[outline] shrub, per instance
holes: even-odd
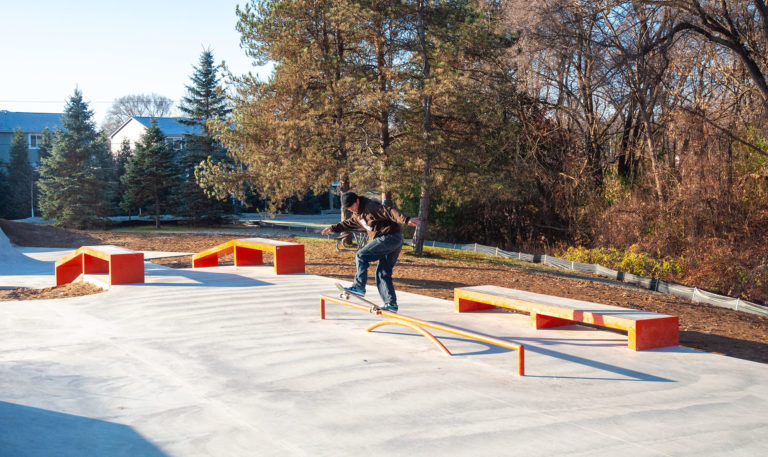
[[[669,259],[655,258],[646,253],[640,251],[637,245],[632,245],[626,250],[621,250],[614,248],[597,248],[589,249],[583,246],[575,247],[570,247],[565,251],[557,254],[558,256],[568,260],[584,263],[597,264],[616,270],[641,276],[660,278],[669,278],[682,274],[684,267],[683,259]]]

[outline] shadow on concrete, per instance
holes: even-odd
[[[768,343],[761,341],[753,341],[740,339],[698,331],[693,331],[681,330],[679,334],[680,345],[700,350],[704,350],[729,356],[761,363],[768,363]]]
[[[62,413],[0,401],[0,456],[19,457],[114,457],[121,456],[164,457],[168,456],[129,426],[101,420]]]
[[[524,345],[526,354],[536,353],[587,366],[614,374],[621,377],[580,377],[558,376],[534,375],[526,374],[527,377],[581,379],[616,381],[672,382],[673,380],[625,368],[610,364],[565,353],[542,347],[542,345],[559,344],[566,342],[570,345],[578,345],[588,347],[597,347],[606,346],[611,347],[626,346],[625,342],[609,339],[574,339],[552,338],[506,338],[492,337],[502,340]],[[447,336],[438,331],[430,332],[436,337],[457,357],[464,357],[488,354],[506,353],[515,351],[488,343],[461,337]],[[465,343],[469,342],[486,347],[486,349],[478,351],[459,353],[453,351],[449,345],[444,342],[450,340]],[[386,333],[396,335],[412,336],[424,338],[420,335],[404,331],[377,331],[377,333]],[[691,351],[684,348],[680,348],[681,351]],[[527,367],[526,371],[531,371]]]
[[[20,253],[17,255],[0,255],[0,275],[15,276],[43,276],[47,275],[54,276],[55,268],[55,262],[51,261],[45,261],[37,260]]]
[[[677,382],[671,379],[653,375],[595,360],[564,353],[539,346],[529,345],[524,344],[526,353],[536,353],[587,366],[622,376],[621,378],[603,378],[581,377],[555,376],[532,376],[530,377],[553,378],[594,379],[600,380],[623,381],[667,382]],[[539,343],[542,340],[538,339],[515,338],[516,342],[527,340]],[[563,340],[557,339],[558,343]]]
[[[0,230],[0,275],[19,276],[27,276],[52,275],[54,271],[55,262],[43,261],[35,259],[24,254],[11,245]]]
[[[176,269],[145,263],[145,280],[149,281],[149,278],[176,278],[181,277],[195,282],[193,283],[185,282],[147,282],[143,284],[137,284],[140,286],[177,286],[190,287],[194,286],[217,287],[251,287],[273,285],[271,283],[236,274],[186,269]]]

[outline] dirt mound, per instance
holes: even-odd
[[[33,224],[11,221],[0,219],[0,228],[15,246],[42,247],[75,248],[85,245],[101,244],[99,240],[81,231],[56,227],[48,225]]]
[[[19,288],[8,290],[0,290],[0,301],[7,300],[49,299],[72,297],[94,294],[104,292],[104,290],[92,284],[83,282],[71,283],[60,286],[41,289]]]

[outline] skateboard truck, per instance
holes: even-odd
[[[357,294],[351,293],[345,289],[340,283],[336,283],[336,287],[338,288],[340,292],[339,297],[348,301],[352,295],[357,299],[370,306],[369,311],[371,314],[382,315],[382,309],[376,304],[372,302]]]

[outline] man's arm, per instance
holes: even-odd
[[[403,213],[399,210],[393,207],[387,207],[383,205],[380,205],[377,212],[379,216],[393,221],[398,223],[402,225],[408,225],[416,227],[420,224],[420,219],[416,217],[412,218],[408,217]]]
[[[327,235],[333,232],[337,233],[352,230],[359,227],[359,224],[354,216],[353,216],[337,224],[335,224],[325,228],[321,233],[323,235]]]
[[[377,212],[377,217],[383,219],[387,219],[398,223],[404,225],[409,223],[410,218],[397,209],[392,207],[387,207],[380,205]]]

